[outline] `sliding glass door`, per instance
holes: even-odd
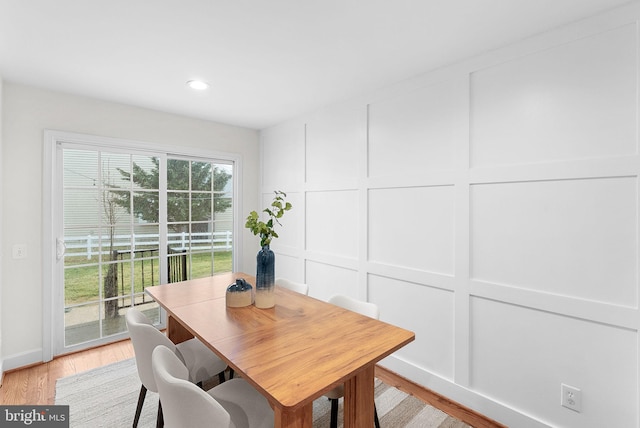
[[[233,270],[234,192],[234,162],[227,160],[193,158],[156,152],[152,153],[123,147],[108,147],[59,141],[56,147],[56,169],[53,174],[59,194],[58,209],[53,209],[53,223],[56,237],[55,272],[60,272],[53,280],[54,296],[61,296],[52,312],[54,328],[54,355],[107,343],[127,336],[124,315],[129,308],[135,307],[145,313],[155,324],[162,325],[161,309],[145,293],[145,287],[205,276]]]

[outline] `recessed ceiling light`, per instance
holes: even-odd
[[[191,88],[197,90],[205,90],[209,88],[209,84],[203,81],[195,80],[191,80],[187,82],[187,85]]]

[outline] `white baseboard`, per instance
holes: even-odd
[[[2,374],[7,371],[26,366],[42,362],[42,349],[38,349],[17,354],[11,356],[7,356],[2,360],[1,364]]]
[[[509,426],[527,428],[550,428],[548,425],[528,415],[463,386],[457,384],[447,379],[392,355],[381,361],[380,365],[414,382],[440,394],[487,417]]]

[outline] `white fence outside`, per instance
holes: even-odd
[[[160,244],[159,239],[159,234],[122,234],[115,235],[113,248],[109,245],[110,241],[109,235],[102,235],[70,236],[64,238],[67,256],[84,256],[88,259],[101,253],[105,255],[114,250],[125,251],[134,251],[139,248],[158,248]],[[223,232],[214,232],[190,233],[184,232],[168,234],[168,244],[173,250],[180,251],[232,251],[232,234],[230,230]]]

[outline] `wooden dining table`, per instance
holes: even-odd
[[[276,305],[269,309],[259,309],[253,305],[236,308],[227,308],[225,298],[226,288],[240,277],[255,285],[255,277],[241,273],[226,273],[209,277],[145,288],[147,293],[167,312],[167,333],[170,339],[177,343],[195,336],[226,362],[238,375],[245,379],[267,398],[274,410],[274,427],[301,428],[312,427],[313,401],[338,385],[344,384],[344,428],[361,427],[371,428],[374,424],[374,370],[377,362],[414,340],[414,333],[404,329],[280,287],[276,287]]]

